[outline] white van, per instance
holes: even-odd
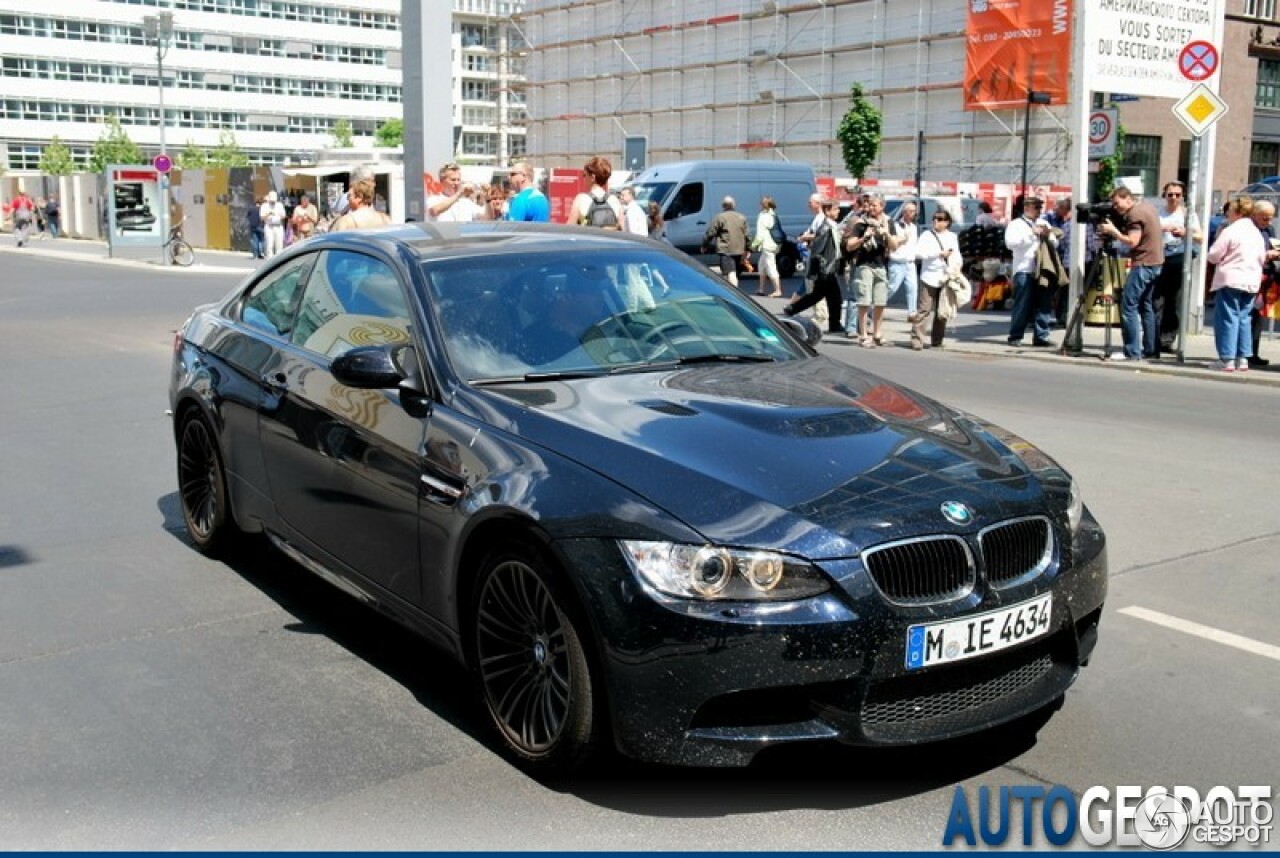
[[[951,229],[955,232],[959,232],[974,224],[980,211],[981,200],[975,198],[958,196],[925,196],[923,200],[923,211],[917,215],[918,222],[928,226],[935,211],[940,207],[946,210],[952,217]],[[904,201],[913,197],[900,199],[886,199],[885,209],[890,218],[895,218]]]
[[[657,201],[662,208],[668,239],[675,247],[693,255],[699,255],[707,225],[720,210],[724,196],[733,196],[738,211],[747,217],[752,235],[761,198],[767,195],[773,198],[780,221],[788,238],[778,256],[779,273],[786,278],[796,272],[799,256],[793,239],[806,231],[814,216],[808,209],[808,198],[816,192],[815,174],[809,165],[783,162],[746,161],[686,161],[654,166],[635,176],[631,184],[640,202]]]

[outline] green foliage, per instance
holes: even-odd
[[[850,107],[841,119],[836,136],[841,141],[843,161],[851,176],[859,181],[878,155],[881,141],[882,117],[881,111],[865,99],[862,84],[854,83],[850,90]]]
[[[338,120],[334,125],[332,129],[332,136],[334,147],[339,149],[352,148],[354,144],[354,139],[353,132],[350,121],[344,118]]]
[[[375,133],[375,146],[380,147],[394,148],[403,145],[404,128],[402,119],[391,119],[379,126]]]
[[[105,119],[103,132],[94,145],[90,157],[90,169],[94,172],[103,172],[108,164],[147,164],[148,160],[137,145],[128,135],[117,116],[111,115]]]
[[[209,155],[208,166],[213,167],[239,167],[248,166],[250,162],[248,157],[239,146],[235,133],[229,129],[225,129],[220,133],[218,144]]]
[[[38,167],[41,173],[52,176],[67,176],[72,174],[75,170],[76,165],[73,159],[69,148],[56,135],[51,138],[50,143],[43,148]]]
[[[1117,124],[1116,137],[1116,149],[1114,155],[1100,160],[1099,167],[1096,177],[1097,199],[1106,200],[1114,189],[1123,157],[1123,151],[1126,134],[1123,126]]]
[[[175,164],[178,169],[186,170],[193,169],[201,169],[208,166],[210,158],[206,149],[190,140],[188,140],[183,149],[176,157]]]

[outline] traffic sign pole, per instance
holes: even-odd
[[[1192,328],[1191,321],[1193,277],[1195,266],[1195,249],[1201,243],[1193,239],[1193,227],[1195,223],[1196,211],[1195,199],[1198,191],[1201,150],[1201,135],[1193,135],[1190,147],[1190,161],[1187,187],[1183,202],[1186,209],[1184,224],[1185,229],[1183,239],[1184,257],[1181,288],[1179,296],[1179,324],[1177,348],[1177,363],[1185,363],[1186,343]]]

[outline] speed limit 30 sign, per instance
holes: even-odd
[[[1096,160],[1113,156],[1116,152],[1118,117],[1119,110],[1109,108],[1096,110],[1090,113],[1088,129],[1089,160]]]

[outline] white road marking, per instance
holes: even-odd
[[[1274,660],[1280,661],[1280,647],[1268,644],[1208,626],[1137,606],[1131,606],[1119,610],[1120,613],[1150,622],[1154,624],[1229,646]]]

